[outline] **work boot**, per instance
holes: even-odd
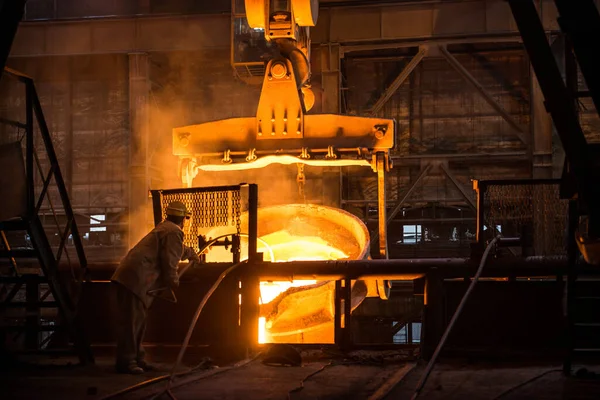
[[[117,365],[116,369],[118,373],[127,374],[137,375],[142,374],[144,373],[144,369],[140,367],[134,362],[124,366],[122,365]]]
[[[158,371],[158,367],[143,360],[141,360],[137,362],[137,366],[142,369],[143,369],[144,372]]]

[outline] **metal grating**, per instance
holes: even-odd
[[[241,186],[216,187],[184,189],[178,190],[152,191],[154,206],[155,223],[157,224],[166,217],[166,208],[171,201],[182,201],[192,214],[184,232],[184,245],[198,249],[198,235],[205,228],[230,226],[234,228],[236,233],[240,234],[241,216]]]
[[[506,237],[519,237],[526,231],[531,232],[533,240],[533,249],[536,256],[566,255],[566,232],[568,212],[568,200],[560,200],[560,185],[558,180],[532,180],[530,181],[483,181],[479,183],[480,191],[480,205],[483,201],[483,226],[481,227],[484,239],[489,239],[499,233]]]

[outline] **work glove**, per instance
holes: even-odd
[[[199,263],[200,261],[200,259],[198,255],[197,255],[194,251],[190,257],[189,257],[188,261],[191,263]]]

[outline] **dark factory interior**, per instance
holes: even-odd
[[[600,399],[600,13],[594,0],[0,0],[0,399],[227,399],[234,400],[369,399]]]

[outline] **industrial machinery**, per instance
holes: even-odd
[[[273,163],[298,164],[298,182],[304,182],[304,166],[369,166],[378,174],[379,182],[380,233],[379,238],[380,256],[385,259],[387,252],[387,245],[385,241],[385,174],[391,167],[389,151],[395,144],[395,123],[393,119],[371,118],[325,114],[318,115],[308,114],[314,102],[314,96],[310,88],[310,46],[309,27],[316,25],[318,13],[318,1],[300,0],[276,1],[246,0],[245,5],[250,28],[264,30],[265,38],[277,45],[280,54],[268,62],[256,115],[252,117],[228,119],[173,129],[173,154],[180,158],[179,171],[184,185],[190,187],[199,170],[208,171],[230,171],[260,168]]]
[[[247,245],[262,250],[263,258],[249,259],[248,270],[258,278],[254,281],[248,278],[238,288],[253,296],[262,297],[265,289],[278,281],[288,280],[287,285],[280,285],[272,306],[283,308],[270,311],[264,307],[249,307],[240,299],[241,314],[240,321],[256,321],[246,325],[257,334],[259,312],[270,332],[264,332],[273,341],[305,343],[309,325],[320,328],[317,342],[328,336],[319,321],[310,321],[302,326],[300,313],[288,314],[292,307],[303,308],[303,299],[333,299],[334,338],[335,344],[346,345],[352,343],[351,316],[357,295],[357,281],[366,281],[366,296],[373,293],[374,282],[376,296],[386,300],[390,291],[387,279],[410,280],[426,277],[427,285],[423,290],[427,311],[424,320],[429,324],[424,337],[429,352],[441,335],[444,318],[442,284],[446,276],[466,277],[473,272],[473,265],[484,246],[486,226],[499,227],[521,236],[510,247],[514,255],[516,245],[522,247],[518,263],[512,258],[508,262],[516,268],[521,264],[525,269],[516,272],[500,271],[498,277],[541,275],[546,264],[554,262],[563,266],[564,260],[526,257],[532,246],[522,234],[528,230],[542,231],[543,227],[529,221],[531,215],[524,216],[518,225],[511,214],[507,223],[501,222],[507,213],[490,205],[509,196],[513,183],[499,182],[487,184],[479,181],[478,234],[472,260],[455,259],[439,260],[388,260],[385,174],[392,167],[389,152],[395,145],[396,125],[392,119],[310,113],[315,100],[310,85],[310,27],[317,23],[319,2],[306,0],[245,0],[245,7],[248,25],[258,32],[263,32],[271,48],[275,47],[279,53],[266,63],[261,94],[255,115],[175,128],[173,132],[173,154],[179,158],[179,172],[183,185],[190,191],[197,190],[192,183],[199,172],[239,171],[262,168],[271,164],[296,165],[298,169],[297,180],[302,191],[305,167],[342,166],[363,166],[372,168],[378,179],[378,258],[383,260],[364,260],[359,257],[338,256],[277,260],[272,247],[280,244],[279,239],[287,234],[297,211],[309,209],[314,215],[321,211],[314,205],[289,205],[285,212],[277,215],[272,208],[258,209],[257,243]],[[537,253],[551,255],[563,234],[562,230],[566,209],[555,194],[555,182],[537,182],[546,186],[550,201],[543,209],[557,208],[552,221],[543,221],[557,232],[534,243]],[[518,187],[527,193],[528,204],[537,211],[546,200],[539,191],[532,190],[534,183],[527,183]],[[223,226],[216,226],[211,230],[202,232],[210,238],[223,234]],[[220,208],[230,203],[217,196],[207,198]],[[269,228],[268,219],[280,220],[287,227]],[[294,287],[298,280],[308,280],[302,288]],[[343,219],[339,210],[328,210],[333,214],[338,211],[337,221]],[[249,336],[250,343],[256,343],[260,338]],[[253,310],[254,315],[244,314],[244,310]],[[243,235],[244,229],[237,229],[237,235]],[[316,309],[309,315],[316,316],[320,312]],[[484,213],[485,208],[494,212],[489,215]],[[262,219],[268,220],[261,229]],[[245,240],[240,239],[242,249]]]
[[[369,166],[378,174],[379,212],[379,258],[387,258],[385,186],[385,174],[391,167],[389,152],[395,145],[395,121],[391,119],[358,117],[329,114],[309,114],[316,99],[310,87],[310,41],[309,28],[318,22],[318,0],[289,0],[285,1],[245,0],[245,7],[248,24],[252,29],[264,32],[266,40],[277,48],[277,54],[267,63],[260,98],[255,116],[229,119],[175,128],[173,132],[173,154],[179,157],[179,171],[183,185],[190,188],[199,171],[239,171],[264,167],[271,164],[297,165],[299,191],[303,192],[305,166]],[[313,205],[299,204],[272,209],[259,209],[260,220],[279,219],[285,224],[301,219],[313,226],[313,239],[322,241],[326,230],[345,224],[358,226],[346,231],[359,233],[361,243],[353,254],[335,249],[317,255],[295,254],[278,261],[311,260],[362,259],[368,256],[369,236],[364,224],[355,217],[340,210]],[[288,286],[308,285],[305,290],[296,290],[289,293],[288,300],[302,307],[301,302],[289,300],[300,295],[316,304],[331,302],[326,320],[331,323],[331,329],[311,341],[319,342],[325,336],[327,342],[333,342],[333,304],[334,282],[312,280],[279,286],[282,293]],[[361,292],[353,303],[360,304],[367,294],[385,299],[389,296],[390,285],[388,281],[373,279],[352,283],[354,292]],[[267,261],[272,247],[289,235],[289,229],[268,230],[259,224],[259,239],[267,248],[263,249]],[[304,342],[311,339],[293,334],[295,327],[278,332],[281,336]],[[309,217],[311,213],[324,217],[329,223],[317,222]],[[261,294],[269,289],[266,281],[261,283]],[[286,304],[277,291],[277,304]],[[224,232],[218,229],[208,235],[214,237]],[[322,310],[318,308],[309,318],[316,318]],[[322,244],[302,242],[316,248]],[[329,245],[336,240],[326,240]]]

